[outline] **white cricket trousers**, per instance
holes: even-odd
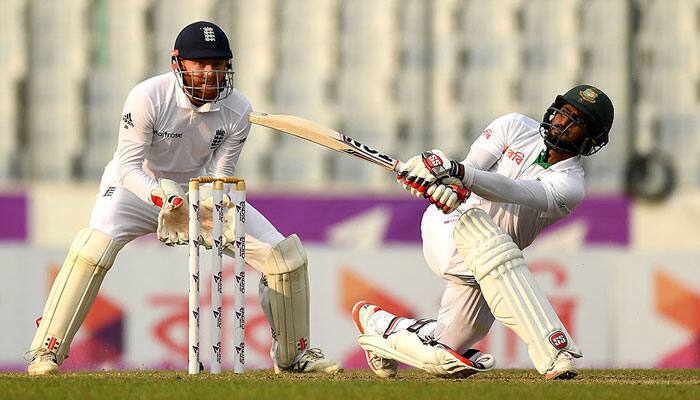
[[[424,213],[421,224],[421,230],[424,257],[428,265],[437,276],[447,281],[438,313],[437,320],[432,336],[439,342],[444,344],[461,353],[465,351],[486,336],[494,321],[494,317],[482,295],[481,290],[475,279],[464,264],[464,260],[457,252],[453,237],[453,230],[461,214],[459,211],[446,215],[435,207],[429,206]]]
[[[139,237],[156,232],[158,223],[159,208],[146,203],[128,190],[121,187],[102,184],[90,220],[90,226],[112,237],[120,247]],[[270,249],[275,246],[285,238],[259,211],[246,202],[246,262],[256,269],[260,271]]]

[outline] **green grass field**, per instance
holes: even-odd
[[[67,373],[50,377],[30,377],[22,373],[0,373],[0,399],[189,399],[199,400],[248,398],[253,399],[330,399],[334,400],[355,399],[500,399],[504,398],[535,399],[700,399],[700,370],[582,370],[576,380],[558,382],[546,381],[532,370],[502,370],[478,375],[462,380],[448,380],[436,378],[415,370],[401,370],[400,378],[388,380],[377,379],[370,371],[348,371],[331,377],[324,375],[276,375],[270,370],[249,372],[241,376],[227,372],[218,376],[207,375],[189,376],[184,372],[162,372],[140,371],[84,373]]]

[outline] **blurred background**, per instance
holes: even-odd
[[[0,257],[5,278],[0,281],[0,308],[7,328],[0,333],[0,369],[20,369],[52,280],[75,234],[87,224],[102,171],[115,150],[123,100],[137,82],[170,70],[169,55],[177,33],[186,25],[200,19],[214,21],[228,33],[234,55],[235,83],[258,111],[301,115],[343,132],[387,154],[404,159],[426,149],[438,148],[461,160],[483,128],[496,117],[516,111],[539,120],[557,95],[580,83],[594,84],[611,96],[616,113],[609,146],[585,162],[588,196],[571,217],[548,230],[526,251],[530,266],[584,353],[583,367],[700,367],[700,72],[700,0],[84,0],[0,0],[0,68],[3,72],[3,94],[0,98]],[[351,368],[363,368],[363,354],[354,342],[355,333],[349,313],[353,303],[364,298],[406,316],[435,317],[444,283],[427,270],[421,255],[419,224],[425,204],[406,195],[385,170],[277,132],[253,127],[236,171],[248,181],[249,200],[286,235],[298,232],[309,251],[312,292],[312,342]],[[186,250],[167,248],[150,236],[125,247],[108,276],[95,306],[75,341],[66,368],[186,368]],[[248,291],[248,360],[251,367],[268,367],[269,332],[257,302],[257,273],[250,269]],[[493,353],[502,367],[531,367],[525,348],[513,334],[497,325],[479,347]]]

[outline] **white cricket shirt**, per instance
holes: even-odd
[[[126,188],[150,204],[150,191],[157,187],[159,179],[166,178],[184,184],[192,177],[207,174],[218,176],[229,176],[234,174],[236,164],[250,128],[247,117],[251,110],[250,102],[239,92],[234,90],[230,96],[215,103],[207,103],[200,107],[193,105],[181,88],[177,85],[176,76],[171,72],[156,76],[140,83],[133,88],[126,99],[120,122],[118,145],[113,157],[104,170],[103,181]]]
[[[465,166],[464,185],[472,191],[471,196],[453,213],[446,215],[436,207],[430,205],[424,213],[421,225],[421,233],[423,241],[423,252],[427,263],[437,275],[462,284],[476,284],[473,274],[464,266],[464,258],[457,252],[453,238],[453,230],[460,216],[469,208],[476,207],[483,209],[490,215],[496,224],[509,234],[521,250],[530,245],[541,230],[568,215],[581,201],[585,194],[583,169],[578,155],[547,167],[537,164],[538,157],[546,147],[539,133],[539,122],[520,114],[512,113],[494,120],[482,133],[472,145],[466,159],[462,162]]]
[[[585,194],[584,172],[580,160],[581,156],[575,156],[546,167],[535,162],[546,147],[539,133],[539,122],[521,114],[512,113],[494,120],[482,133],[472,145],[467,158],[462,162],[466,165],[465,186],[472,190],[472,196],[460,207],[464,209],[476,206],[485,210],[501,228],[513,238],[518,247],[522,249],[530,245],[541,230],[568,215],[582,200]]]

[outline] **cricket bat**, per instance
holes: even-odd
[[[339,152],[345,153],[374,164],[379,165],[394,172],[398,173],[403,165],[401,161],[378,151],[351,138],[341,133],[309,120],[296,116],[276,114],[268,114],[260,112],[250,112],[249,117],[249,122],[284,132],[326,147]],[[460,201],[464,201],[469,193],[467,189],[454,185],[448,185],[458,194]]]
[[[348,154],[374,164],[379,165],[394,172],[398,172],[402,164],[399,160],[382,153],[347,136],[317,123],[303,118],[289,115],[273,114],[269,114],[258,112],[251,112],[249,115],[249,121],[254,124],[278,130],[326,147],[336,151]]]

